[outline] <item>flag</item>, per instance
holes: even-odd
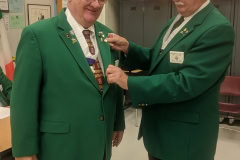
[[[3,16],[1,10],[0,11],[0,62],[1,62],[0,64],[3,71],[10,80],[13,80],[14,69],[14,65],[12,60],[12,56],[8,39],[4,23],[3,18]]]

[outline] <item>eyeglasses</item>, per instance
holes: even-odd
[[[107,1],[108,0],[97,0],[100,5],[104,5]],[[96,1],[94,0],[85,0],[89,3],[92,3]]]

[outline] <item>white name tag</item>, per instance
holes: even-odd
[[[170,51],[170,63],[181,64],[183,64],[184,60],[184,52],[172,51]]]

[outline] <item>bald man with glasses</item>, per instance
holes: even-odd
[[[125,127],[122,98],[122,89],[114,84],[108,84],[105,75],[107,67],[111,64],[115,64],[118,59],[118,52],[111,50],[109,44],[104,42],[107,35],[112,31],[101,23],[96,22],[107,0],[68,0],[67,8],[63,10],[58,16],[50,19],[40,21],[27,27],[23,31],[22,36],[17,50],[16,67],[11,103],[11,121],[12,133],[13,155],[18,160],[110,160],[112,146],[118,146],[122,139]]]

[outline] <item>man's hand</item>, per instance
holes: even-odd
[[[34,156],[22,157],[15,158],[15,160],[37,160],[37,156],[36,155],[32,155]]]
[[[123,137],[124,131],[115,131],[113,132],[112,141],[112,146],[114,147],[118,147],[118,146],[121,142]]]
[[[108,83],[110,84],[115,83],[121,87],[122,88],[126,90],[128,90],[128,76],[119,68],[112,65],[109,65],[106,71],[107,79]]]
[[[107,38],[106,39],[109,44],[110,45],[112,49],[124,52],[126,54],[128,53],[129,43],[126,39],[118,35],[113,33],[109,33]]]

